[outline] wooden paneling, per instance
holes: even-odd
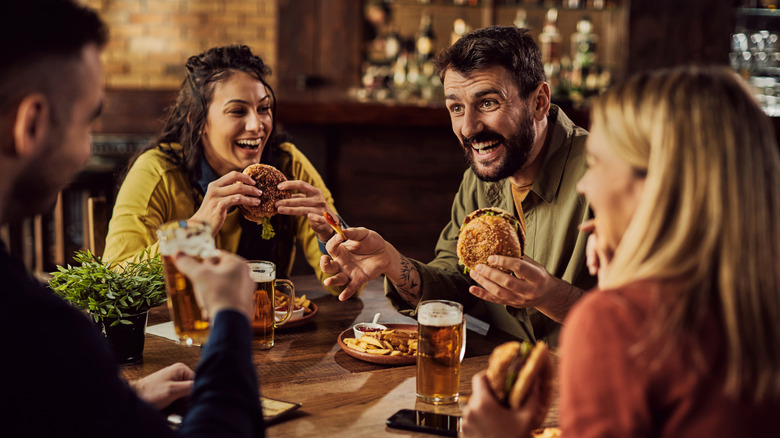
[[[360,70],[360,50],[362,38],[362,2],[355,0],[278,0],[278,44],[276,74],[279,89],[306,89],[328,87],[342,90],[359,84]]]
[[[734,9],[739,0],[669,0],[639,1],[631,1],[628,28],[629,37],[628,60],[628,73],[677,65],[694,64],[727,64],[730,36],[735,27]]]
[[[163,117],[167,108],[175,101],[176,91],[172,90],[111,89],[107,89],[102,113],[95,126],[95,133],[130,134],[155,135],[163,128]]]

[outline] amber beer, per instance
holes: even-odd
[[[276,279],[276,271],[274,263],[267,261],[249,261],[251,278],[255,281],[254,315],[252,323],[253,331],[261,349],[270,349],[274,344],[274,336],[275,328],[287,322],[291,316],[294,305],[294,285],[288,280]],[[288,303],[286,315],[280,320],[275,320],[275,289],[281,286],[288,290]]]
[[[158,235],[168,298],[168,305],[170,316],[174,324],[174,328],[180,342],[187,345],[204,344],[208,339],[210,328],[208,319],[204,318],[201,308],[194,294],[190,280],[179,271],[173,262],[173,256],[178,252],[183,252],[194,257],[203,258],[216,254],[216,250],[210,227],[204,223],[189,224],[185,221],[176,221],[164,224],[158,231]]]
[[[420,401],[427,403],[440,404],[453,403],[458,401],[460,365],[465,349],[465,331],[462,307],[458,302],[440,300],[438,301],[426,301],[420,304],[418,311],[418,345],[417,368],[417,396]]]

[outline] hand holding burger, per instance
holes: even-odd
[[[462,422],[461,436],[465,438],[482,437],[529,436],[544,422],[550,403],[552,394],[552,363],[546,344],[540,342],[535,345],[525,342],[509,342],[495,348],[490,356],[487,369],[476,374],[472,380],[473,392],[465,409]]]
[[[277,209],[275,205],[278,200],[292,198],[292,194],[288,191],[278,189],[279,183],[287,180],[283,173],[274,167],[269,165],[261,164],[252,164],[243,170],[243,173],[249,175],[255,182],[255,186],[263,192],[260,198],[261,201],[259,205],[240,205],[239,208],[243,216],[248,220],[262,224],[263,229],[262,234],[262,239],[269,239],[273,237],[275,233],[270,223],[270,218],[278,213]]]
[[[552,385],[553,373],[552,362],[547,345],[541,340],[534,345],[527,342],[518,342],[514,341],[505,343],[495,348],[490,356],[486,376],[489,385],[496,398],[504,405],[514,409],[520,409],[536,384],[539,389],[538,399],[540,403],[533,407],[533,414],[531,422],[531,429],[535,429],[541,426],[546,416],[552,397]]]
[[[488,257],[492,255],[501,255],[519,258],[523,255],[525,240],[525,232],[519,220],[507,211],[497,208],[484,208],[475,211],[466,216],[459,232],[457,247],[457,253],[460,263],[465,266],[464,272],[467,273],[478,265],[484,264],[498,269],[502,269],[488,263]]]

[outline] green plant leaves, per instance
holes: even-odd
[[[144,250],[137,261],[114,266],[88,251],[77,251],[73,259],[81,265],[63,267],[59,265],[48,285],[58,295],[80,309],[86,310],[92,315],[96,322],[106,318],[118,318],[111,325],[131,323],[123,317],[147,311],[151,308],[164,304],[167,300],[163,270],[159,255],[152,257],[148,251]]]

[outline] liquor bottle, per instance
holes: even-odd
[[[605,7],[605,0],[590,0],[589,4],[591,8],[596,9],[604,9]]]
[[[547,10],[546,21],[542,32],[539,36],[540,48],[543,65],[550,84],[551,88],[555,89],[558,85],[558,77],[560,69],[561,37],[556,24],[558,12],[556,8],[551,8]]]
[[[576,23],[576,32],[571,35],[571,55],[574,68],[590,68],[596,64],[597,56],[597,51],[598,35],[592,32],[592,22],[588,16],[584,16]]]
[[[422,15],[419,29],[415,38],[418,61],[421,64],[427,62],[432,58],[434,49],[434,43],[435,37],[432,28],[432,15],[426,11]]]
[[[526,10],[520,7],[516,12],[515,18],[513,22],[514,26],[520,29],[527,28],[529,27],[526,20],[527,16]]]
[[[385,43],[385,54],[386,58],[390,63],[395,62],[399,55],[401,50],[401,42],[399,34],[395,27],[390,27],[389,31],[384,35]]]
[[[461,18],[459,18],[453,21],[453,30],[451,33],[450,42],[450,46],[456,42],[464,35],[470,31],[470,26]]]

